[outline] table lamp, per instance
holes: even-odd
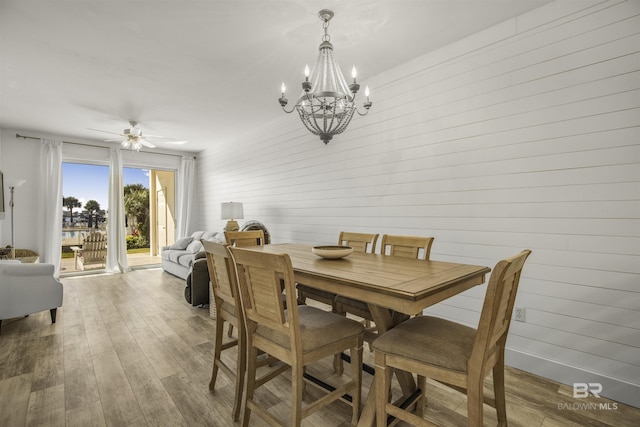
[[[241,203],[227,202],[229,203],[221,203],[221,219],[226,219],[228,221],[223,231],[239,231],[239,225],[235,219],[244,219],[243,208],[243,204]]]

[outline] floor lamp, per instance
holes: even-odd
[[[11,243],[12,253],[11,257],[15,259],[15,249],[14,226],[14,191],[21,186],[27,181],[23,179],[18,179],[7,183],[10,191],[10,203],[9,203],[11,211]]]

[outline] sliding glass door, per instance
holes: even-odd
[[[106,231],[108,227],[108,197],[109,167],[104,165],[62,162],[62,168],[63,206],[61,243],[62,247],[61,274],[87,269],[103,269],[105,266],[103,258],[106,254]],[[88,253],[86,241],[91,241],[92,253]],[[104,245],[92,242],[95,240],[104,240]]]
[[[109,183],[109,166],[95,164],[64,162],[62,166],[63,196],[63,220],[61,273],[66,274],[81,271],[99,271],[105,268],[104,259],[108,243],[106,239],[109,215],[108,197]],[[126,227],[127,261],[131,268],[160,264],[160,254],[162,246],[173,243],[175,236],[175,172],[171,171],[126,167],[123,170],[123,195]],[[105,243],[93,243],[102,235]]]
[[[123,171],[124,179],[124,203],[126,224],[127,260],[130,267],[154,265],[161,263],[160,254],[162,246],[173,243],[175,226],[174,208],[175,200],[175,172],[167,171],[124,167]]]

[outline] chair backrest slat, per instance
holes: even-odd
[[[263,246],[265,243],[265,236],[263,230],[250,230],[248,231],[225,231],[225,238],[227,243],[231,246],[239,247],[258,246]]]
[[[243,307],[249,329],[262,325],[282,333],[289,337],[292,349],[300,344],[300,334],[298,324],[298,315],[296,301],[293,299],[295,295],[295,287],[291,262],[289,256],[285,254],[273,254],[248,250],[235,247],[230,247],[238,274],[238,282],[242,297]],[[282,282],[285,286],[287,313],[285,313],[285,305],[282,298]]]
[[[380,253],[384,255],[427,260],[430,258],[430,252],[434,239],[433,237],[402,236],[390,235],[386,234],[382,236],[381,243],[381,249]]]
[[[524,250],[519,254],[501,261],[497,263],[492,272],[487,289],[476,336],[474,347],[469,363],[487,359],[496,351],[498,346],[503,346],[506,340],[522,269],[527,258],[532,251]]]
[[[224,302],[234,307],[237,307],[237,287],[235,269],[233,262],[227,249],[223,244],[202,239],[201,242],[206,253],[207,263],[212,289],[217,302],[220,298],[220,304]]]
[[[82,253],[81,255],[85,263],[96,260],[101,261],[106,257],[106,253],[107,237],[105,234],[98,232],[92,232],[83,239],[82,249]]]
[[[353,247],[354,251],[358,252],[367,253],[371,253],[375,252],[376,245],[379,234],[362,233],[346,232],[342,231],[339,236],[338,245],[345,245]]]

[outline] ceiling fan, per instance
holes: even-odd
[[[112,132],[103,130],[89,128],[89,130],[119,135],[119,138],[110,139],[104,140],[107,142],[120,141],[122,147],[126,149],[131,148],[132,150],[139,151],[144,146],[150,148],[156,148],[156,146],[147,139],[171,139],[163,136],[143,134],[142,130],[137,127],[138,123],[132,120],[128,122],[132,128],[124,129],[123,133]],[[166,140],[168,141],[161,141],[168,144],[180,145],[184,144],[188,141],[176,141]]]

